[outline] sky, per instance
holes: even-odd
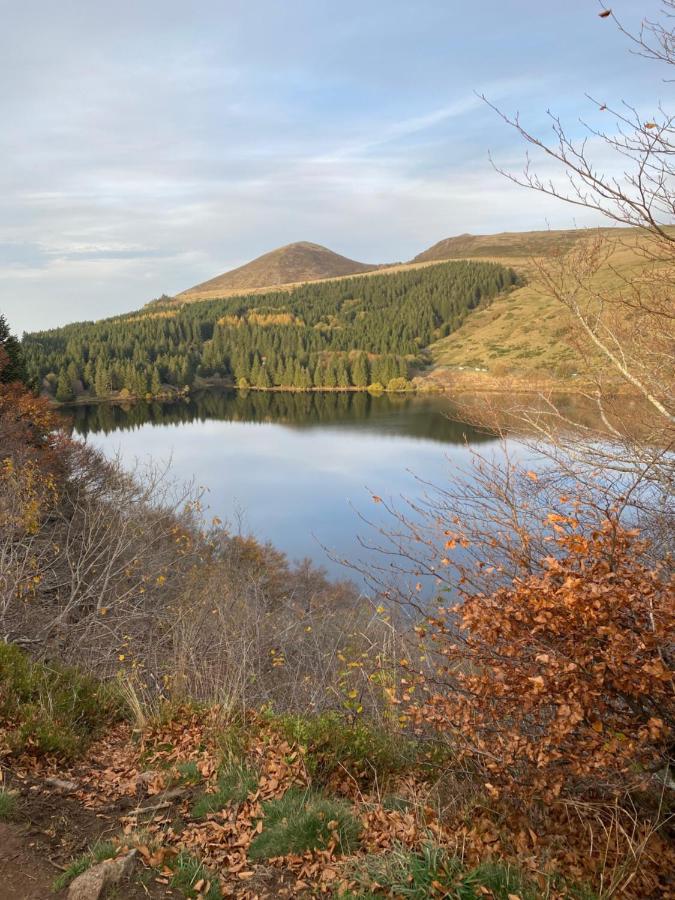
[[[204,0],[191,4],[175,0],[0,0],[2,77],[0,86],[0,309],[17,333],[134,310],[163,293],[173,294],[284,244],[307,239],[364,262],[406,261],[440,239],[456,234],[584,226],[599,221],[577,209],[512,185],[492,169],[487,153],[508,170],[521,170],[525,153],[522,142],[476,94],[483,93],[507,113],[519,111],[525,124],[544,137],[550,132],[549,109],[558,114],[572,135],[581,136],[581,120],[607,128],[608,121],[586,94],[603,102],[628,101],[649,117],[670,88],[653,64],[632,54],[610,19],[599,19],[597,0],[475,0]],[[629,28],[658,9],[657,0],[616,0],[612,9]]]

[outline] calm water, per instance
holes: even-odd
[[[340,577],[354,576],[327,555],[325,547],[339,558],[369,558],[357,539],[373,537],[358,513],[381,525],[387,521],[383,505],[372,502],[373,494],[400,504],[402,497],[417,499],[425,492],[417,477],[442,485],[469,461],[466,443],[488,449],[495,439],[453,419],[458,412],[446,399],[435,397],[393,396],[374,397],[364,394],[222,393],[209,393],[174,403],[137,404],[127,409],[115,406],[79,407],[69,412],[77,432],[109,456],[118,454],[129,468],[137,463],[171,461],[173,476],[182,481],[193,480],[207,488],[208,513],[284,550],[292,560],[309,557]]]

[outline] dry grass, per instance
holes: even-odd
[[[528,243],[524,242],[519,248],[521,256],[491,255],[484,258],[511,266],[527,279],[525,286],[499,298],[487,309],[478,310],[468,318],[459,330],[432,345],[431,352],[434,363],[433,374],[435,378],[451,377],[460,370],[466,371],[485,370],[489,375],[501,378],[510,375],[525,377],[531,376],[573,380],[580,364],[572,345],[572,328],[569,314],[537,284],[536,264],[523,253]],[[595,286],[609,292],[620,289],[624,279],[629,280],[644,270],[647,263],[641,249],[645,240],[634,232],[623,229],[613,231],[608,239],[613,245],[611,257],[597,274]],[[552,255],[564,246],[552,238],[548,255]],[[534,233],[532,248],[539,247],[541,234]],[[567,234],[553,231],[552,236]]]

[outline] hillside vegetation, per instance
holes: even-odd
[[[432,341],[459,328],[466,317],[518,283],[515,271],[495,263],[455,261],[388,274],[308,284],[294,290],[185,304],[176,309],[149,310],[96,323],[80,323],[26,336],[23,344],[30,377],[59,401],[68,401],[82,395],[103,398],[124,390],[126,396],[159,395],[165,387],[180,389],[193,386],[197,379],[215,378],[244,387],[341,388],[365,388],[371,384],[390,389],[405,388],[413,367],[425,364],[424,350]]]
[[[457,376],[459,370],[481,370],[500,379],[510,376],[522,379],[531,376],[565,380],[580,372],[580,361],[574,346],[572,325],[568,311],[551,296],[541,283],[537,266],[553,264],[570,249],[599,235],[597,230],[566,232],[524,233],[521,242],[514,242],[515,235],[498,235],[466,248],[467,258],[474,254],[513,268],[520,274],[523,284],[466,320],[458,330],[434,343],[431,348],[434,365],[433,377],[442,383]],[[644,253],[647,239],[634,229],[601,229],[609,255],[592,279],[592,287],[610,296],[617,294],[639,278],[647,277],[656,264]],[[498,238],[505,238],[503,252],[497,252],[500,248]]]

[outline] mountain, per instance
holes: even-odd
[[[208,299],[225,296],[234,292],[241,292],[346,276],[372,271],[380,267],[355,261],[334,252],[320,245],[309,242],[296,242],[271,251],[238,268],[224,273],[184,291],[175,298],[181,302]]]
[[[429,262],[461,258],[489,257],[510,258],[519,257],[548,256],[566,252],[582,237],[589,238],[589,229],[576,230],[513,232],[506,232],[490,235],[473,235],[467,233],[441,240],[414,258],[413,263]],[[600,229],[604,232],[616,232],[617,229]]]

